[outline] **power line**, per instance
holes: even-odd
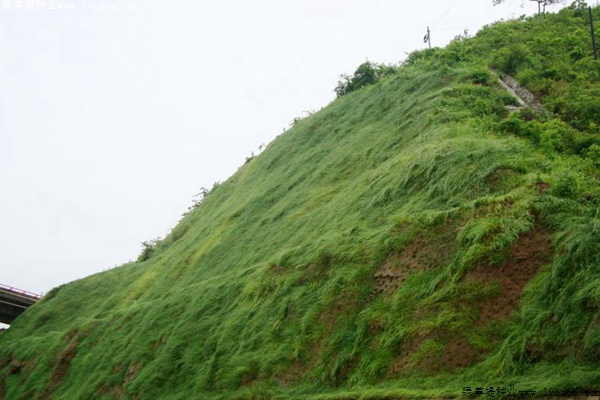
[[[432,28],[434,28],[446,15],[454,6],[459,0],[455,0],[446,10],[441,16],[436,23],[432,25]]]
[[[447,14],[456,4],[459,0],[454,0],[454,1],[444,12],[441,16],[436,22],[436,23],[431,26],[431,28],[435,28],[436,25],[440,23]],[[424,42],[428,43],[429,47],[430,49],[432,45],[431,42],[431,31],[429,26],[428,25],[426,34],[424,37]]]

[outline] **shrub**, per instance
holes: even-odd
[[[395,73],[396,69],[394,66],[382,64],[373,63],[367,60],[358,67],[352,76],[344,75],[346,74],[341,75],[341,79],[334,90],[339,98],[365,86],[373,84],[383,77]]]
[[[523,66],[529,64],[529,54],[527,48],[523,45],[520,44],[505,48],[498,51],[494,60],[493,61],[493,66],[508,74],[514,74]]]
[[[418,50],[412,52],[408,54],[407,58],[403,61],[402,66],[413,66],[422,63],[430,62],[433,60],[437,59],[440,55],[445,53],[445,49],[435,48],[430,49]]]
[[[587,149],[586,156],[596,167],[600,167],[600,145],[596,144],[593,144]]]
[[[498,126],[498,130],[501,132],[511,134],[518,136],[527,136],[527,128],[524,122],[518,115],[514,114],[509,117],[499,122]]]
[[[556,151],[559,152],[563,151],[562,140],[560,133],[557,130],[552,129],[546,130],[541,133],[540,138],[540,143],[542,147],[548,151],[552,152]]]
[[[574,174],[570,173],[563,173],[559,178],[557,183],[553,186],[552,194],[558,197],[569,198],[575,198],[578,192],[579,186],[577,178]]]
[[[533,120],[529,110],[520,110],[499,122],[498,129],[500,132],[512,134],[521,137],[529,139],[533,144],[539,144],[540,140],[541,134],[545,129],[544,123],[534,119]]]
[[[496,79],[486,68],[476,67],[469,72],[465,78],[469,81],[475,84],[480,85],[489,86],[493,85],[496,81]]]
[[[142,262],[147,260],[151,258],[155,252],[158,245],[161,241],[160,237],[152,240],[142,242],[142,251],[138,257],[136,261],[138,262]]]

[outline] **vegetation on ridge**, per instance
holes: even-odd
[[[302,398],[349,399],[461,397],[464,388],[516,388],[522,390],[600,390],[600,232],[597,133],[593,130],[595,97],[576,95],[595,89],[597,67],[582,49],[579,59],[554,54],[564,46],[585,42],[581,2],[552,15],[499,23],[482,30],[476,37],[457,40],[446,48],[413,53],[394,73],[341,97],[322,110],[298,122],[192,208],[166,239],[155,243],[147,259],[56,288],[0,335],[0,398],[77,399]],[[512,114],[506,106],[518,106],[487,69],[488,65],[500,69],[518,46],[528,62],[517,62],[512,72],[555,113],[545,117],[524,109]],[[563,73],[548,77],[532,68],[538,63],[567,68],[579,78],[565,82]]]

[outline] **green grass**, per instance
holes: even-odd
[[[304,399],[369,399],[461,397],[463,386],[516,386],[522,389],[599,389],[600,375],[600,231],[598,170],[594,159],[572,147],[594,135],[560,114],[558,119],[521,113],[511,117],[505,107],[514,103],[485,70],[495,56],[484,51],[496,37],[540,25],[547,30],[554,18],[562,24],[569,9],[559,16],[500,24],[485,29],[478,38],[456,41],[446,49],[414,54],[407,64],[375,84],[341,97],[322,110],[299,121],[187,213],[167,238],[159,242],[148,260],[120,267],[55,289],[0,335],[0,398],[113,399],[125,398]],[[563,146],[547,146],[538,139],[554,133]],[[510,274],[522,290],[512,290],[501,282]],[[540,252],[527,251],[528,246],[540,245]],[[394,272],[390,278],[380,274],[387,269]],[[542,247],[546,237],[553,243]]]

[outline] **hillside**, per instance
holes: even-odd
[[[339,399],[460,398],[469,389],[518,390],[600,390],[600,134],[600,65],[591,58],[586,9],[580,2],[555,14],[493,24],[471,38],[458,38],[446,48],[416,52],[376,82],[344,94],[322,110],[296,122],[259,155],[248,159],[230,179],[204,194],[163,241],[149,245],[139,261],[56,288],[0,335],[0,399]],[[517,103],[487,68],[508,72],[537,96],[549,113],[525,109],[510,111]]]

